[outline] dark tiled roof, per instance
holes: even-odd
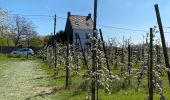
[[[70,17],[69,15],[69,20],[70,20],[72,27],[72,28],[77,29],[93,29],[93,22],[92,18],[89,18],[87,21],[87,17],[89,16],[81,16],[75,15],[71,15]]]

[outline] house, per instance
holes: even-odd
[[[90,39],[89,35],[91,34],[92,36],[93,32],[93,21],[91,17],[91,14],[89,14],[86,16],[75,15],[71,15],[71,12],[68,12],[68,15],[65,29],[65,33],[68,34],[69,34],[69,38],[70,44],[74,44],[72,45],[79,47],[77,48],[81,49],[80,46],[80,42],[81,40],[81,42],[83,49],[90,48],[92,44],[91,43],[89,37]],[[79,42],[79,40],[78,35],[80,38],[80,40]]]

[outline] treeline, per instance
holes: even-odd
[[[50,41],[52,37],[50,34],[47,36],[40,36],[36,30],[36,28],[37,28],[35,24],[27,18],[23,17],[24,16],[14,15],[10,14],[8,11],[0,8],[0,46],[18,46],[27,47],[28,45],[32,47],[42,47]],[[60,36],[65,32],[62,31],[57,32],[61,34],[57,35],[61,38],[56,40],[58,40],[58,42],[62,42],[64,37]]]

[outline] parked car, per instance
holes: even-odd
[[[32,49],[28,48],[23,48],[25,49],[21,49],[14,51],[12,51],[11,54],[29,54],[33,55],[34,53]]]

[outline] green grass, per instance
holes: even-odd
[[[86,100],[86,96],[90,95],[87,87],[84,91],[80,87],[84,79],[81,75],[76,75],[75,73],[71,73],[71,79],[72,83],[69,88],[65,88],[65,72],[62,67],[64,66],[62,65],[60,66],[59,75],[58,77],[54,77],[53,68],[48,68],[48,65],[41,60],[34,57],[30,57],[28,60],[16,57],[14,58],[9,58],[8,56],[0,54],[0,90],[1,88],[0,94],[0,98],[5,98],[2,100],[25,100],[23,99],[32,100]],[[148,92],[147,86],[146,81],[147,83],[147,78],[145,77],[141,87],[139,91],[135,91],[134,86],[135,88],[135,83],[137,82],[135,78],[132,79],[132,83],[130,87],[128,88],[122,88],[122,81],[113,84],[111,88],[112,93],[109,95],[104,92],[104,90],[100,89],[99,90],[99,100],[147,100]],[[166,99],[166,100],[170,100],[170,89],[168,84],[167,75],[165,74],[163,78],[163,89]],[[160,100],[159,98],[159,94],[154,93],[154,100]],[[115,68],[111,69],[116,73],[118,73],[120,69],[114,70],[113,69]],[[84,68],[83,68],[80,70],[81,74],[84,70]]]
[[[3,61],[7,59],[8,57],[8,56],[4,54],[0,54],[0,61]]]
[[[87,88],[84,92],[81,88],[80,90],[80,85],[83,81],[83,80],[82,76],[76,75],[74,75],[71,77],[72,81],[72,86],[71,84],[70,88],[65,88],[65,71],[61,70],[58,72],[60,73],[58,78],[50,77],[49,76],[48,83],[49,81],[48,86],[57,86],[57,88],[61,88],[60,90],[53,94],[52,94],[45,96],[45,99],[54,100],[52,99],[63,100],[85,100],[88,95],[88,90]],[[111,99],[118,100],[129,100],[127,99],[133,100],[137,100],[135,99],[142,100],[147,100],[148,94],[148,89],[146,84],[147,80],[145,77],[143,84],[139,90],[140,91],[135,91],[134,87],[135,87],[137,81],[136,81],[134,77],[132,80],[132,86],[131,84],[130,88],[124,89],[122,88],[122,84],[121,82],[115,83],[112,87],[112,94],[109,95],[104,92],[104,90],[100,89],[99,92],[99,100],[107,100]],[[169,93],[170,93],[167,79],[166,75],[162,78],[164,79],[163,83],[164,88],[163,88],[166,99],[169,99],[170,97]],[[43,68],[46,70],[46,74],[50,75],[51,77],[53,74],[53,69],[49,69],[46,64]],[[159,94],[154,93],[154,100],[159,100]],[[120,70],[114,70],[116,73]]]

